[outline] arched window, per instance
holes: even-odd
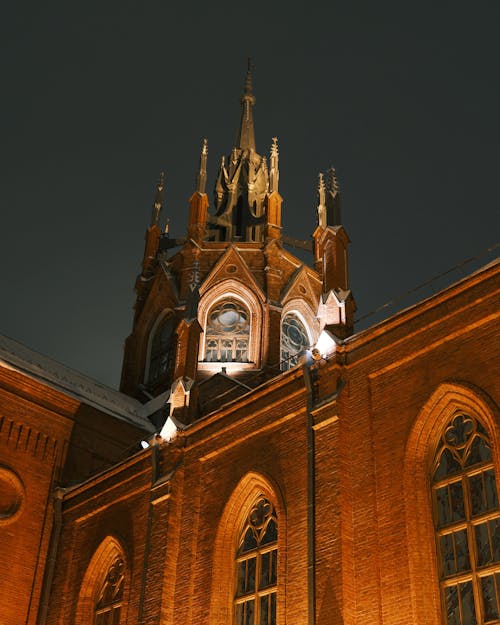
[[[434,460],[432,475],[433,507],[440,581],[443,621],[444,625],[475,625],[500,622],[500,514],[491,445],[487,432],[475,418],[463,413],[455,413],[444,429]]]
[[[98,594],[94,612],[95,616],[94,621],[94,625],[119,625],[123,598],[124,582],[124,561],[118,556],[112,563],[108,570],[103,584]]]
[[[296,313],[290,312],[282,319],[281,338],[281,369],[285,371],[297,365],[301,354],[310,347],[310,341],[305,327],[302,321]]]
[[[175,324],[175,317],[171,314],[164,317],[154,331],[151,343],[150,351],[149,368],[147,381],[151,386],[162,380],[168,379],[171,376],[174,362],[175,350],[175,338],[174,334]]]
[[[238,299],[226,299],[217,303],[208,311],[205,333],[205,354],[204,361],[209,362],[248,362],[250,329],[250,315],[248,310]]]
[[[240,534],[236,556],[236,590],[234,602],[234,625],[276,625],[277,561],[278,551],[277,547],[278,531],[276,512],[270,501],[263,496],[259,496],[251,508]]]

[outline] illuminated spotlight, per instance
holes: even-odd
[[[325,358],[330,355],[335,351],[336,347],[336,343],[334,339],[330,333],[324,330],[323,330],[320,335],[316,344],[316,347],[319,351],[321,355]]]
[[[142,441],[140,443],[142,448],[145,449],[149,447],[150,446],[148,442],[144,440],[140,440]]]

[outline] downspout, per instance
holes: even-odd
[[[307,395],[306,436],[307,464],[307,570],[308,590],[307,594],[308,602],[308,625],[314,625],[315,621],[316,607],[316,583],[315,530],[315,454],[313,420],[312,410],[314,405],[315,397],[314,398],[315,391],[310,368],[306,363],[303,367],[304,379],[306,387]]]
[[[144,561],[142,573],[140,601],[138,611],[138,625],[143,625],[144,600],[145,601],[146,586],[150,552],[151,548],[151,533],[153,517],[153,506],[151,500],[151,489],[150,491],[150,499],[148,503],[148,514],[146,534],[146,539],[144,553]],[[159,452],[157,444],[153,444],[151,448],[151,456],[152,470],[151,485],[154,485],[158,478],[158,461]]]
[[[53,502],[54,510],[54,522],[51,537],[44,578],[37,623],[37,625],[45,625],[48,613],[51,590],[56,564],[57,556],[62,530],[62,502],[65,491],[65,489],[59,487],[54,490],[54,498]]]

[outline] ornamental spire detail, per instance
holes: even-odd
[[[326,189],[326,202],[327,218],[328,224],[333,226],[341,224],[340,190],[335,168],[331,166],[328,170],[327,174]]]
[[[153,203],[150,227],[159,226],[160,215],[163,203],[164,180],[165,176],[164,172],[160,172],[159,180],[156,187],[154,203]]]
[[[198,172],[196,182],[196,191],[201,194],[205,193],[207,177],[207,168],[208,146],[208,142],[206,138],[203,141],[200,157],[199,171]]]
[[[246,76],[245,80],[244,93],[241,100],[242,107],[241,120],[239,131],[236,144],[236,147],[240,149],[248,149],[255,150],[255,137],[253,117],[253,107],[255,104],[256,100],[252,92],[252,62],[249,57]]]
[[[269,186],[269,193],[278,192],[279,178],[279,162],[278,141],[277,137],[273,137],[272,142],[270,154]]]
[[[324,182],[323,173],[320,172],[318,176],[318,184],[317,191],[318,201],[317,210],[318,224],[322,229],[326,228],[327,224],[327,214],[325,192],[325,186]]]

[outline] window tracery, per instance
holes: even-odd
[[[154,384],[163,379],[169,378],[172,372],[174,360],[175,346],[175,339],[174,334],[175,318],[171,313],[165,317],[156,328],[153,335],[151,344],[148,376],[147,380],[149,384]]]
[[[235,625],[276,625],[277,564],[278,548],[277,549],[278,529],[275,509],[269,500],[261,495],[255,502],[250,511],[240,534],[236,558],[236,590],[234,602]]]
[[[310,347],[310,341],[305,327],[299,316],[295,312],[290,312],[283,318],[281,332],[281,369],[285,371],[297,365],[299,361],[301,354]]]
[[[248,362],[249,352],[250,324],[250,315],[248,310],[238,299],[227,299],[217,302],[208,312],[205,333],[205,362]]]
[[[94,612],[95,616],[94,621],[94,625],[119,625],[123,598],[124,584],[124,570],[125,568],[124,561],[118,557],[112,563],[109,568],[104,582],[99,592]]]
[[[432,478],[433,504],[443,617],[445,625],[478,625],[500,622],[500,513],[491,445],[488,435],[478,420],[464,413],[454,415],[443,431],[433,463]]]

